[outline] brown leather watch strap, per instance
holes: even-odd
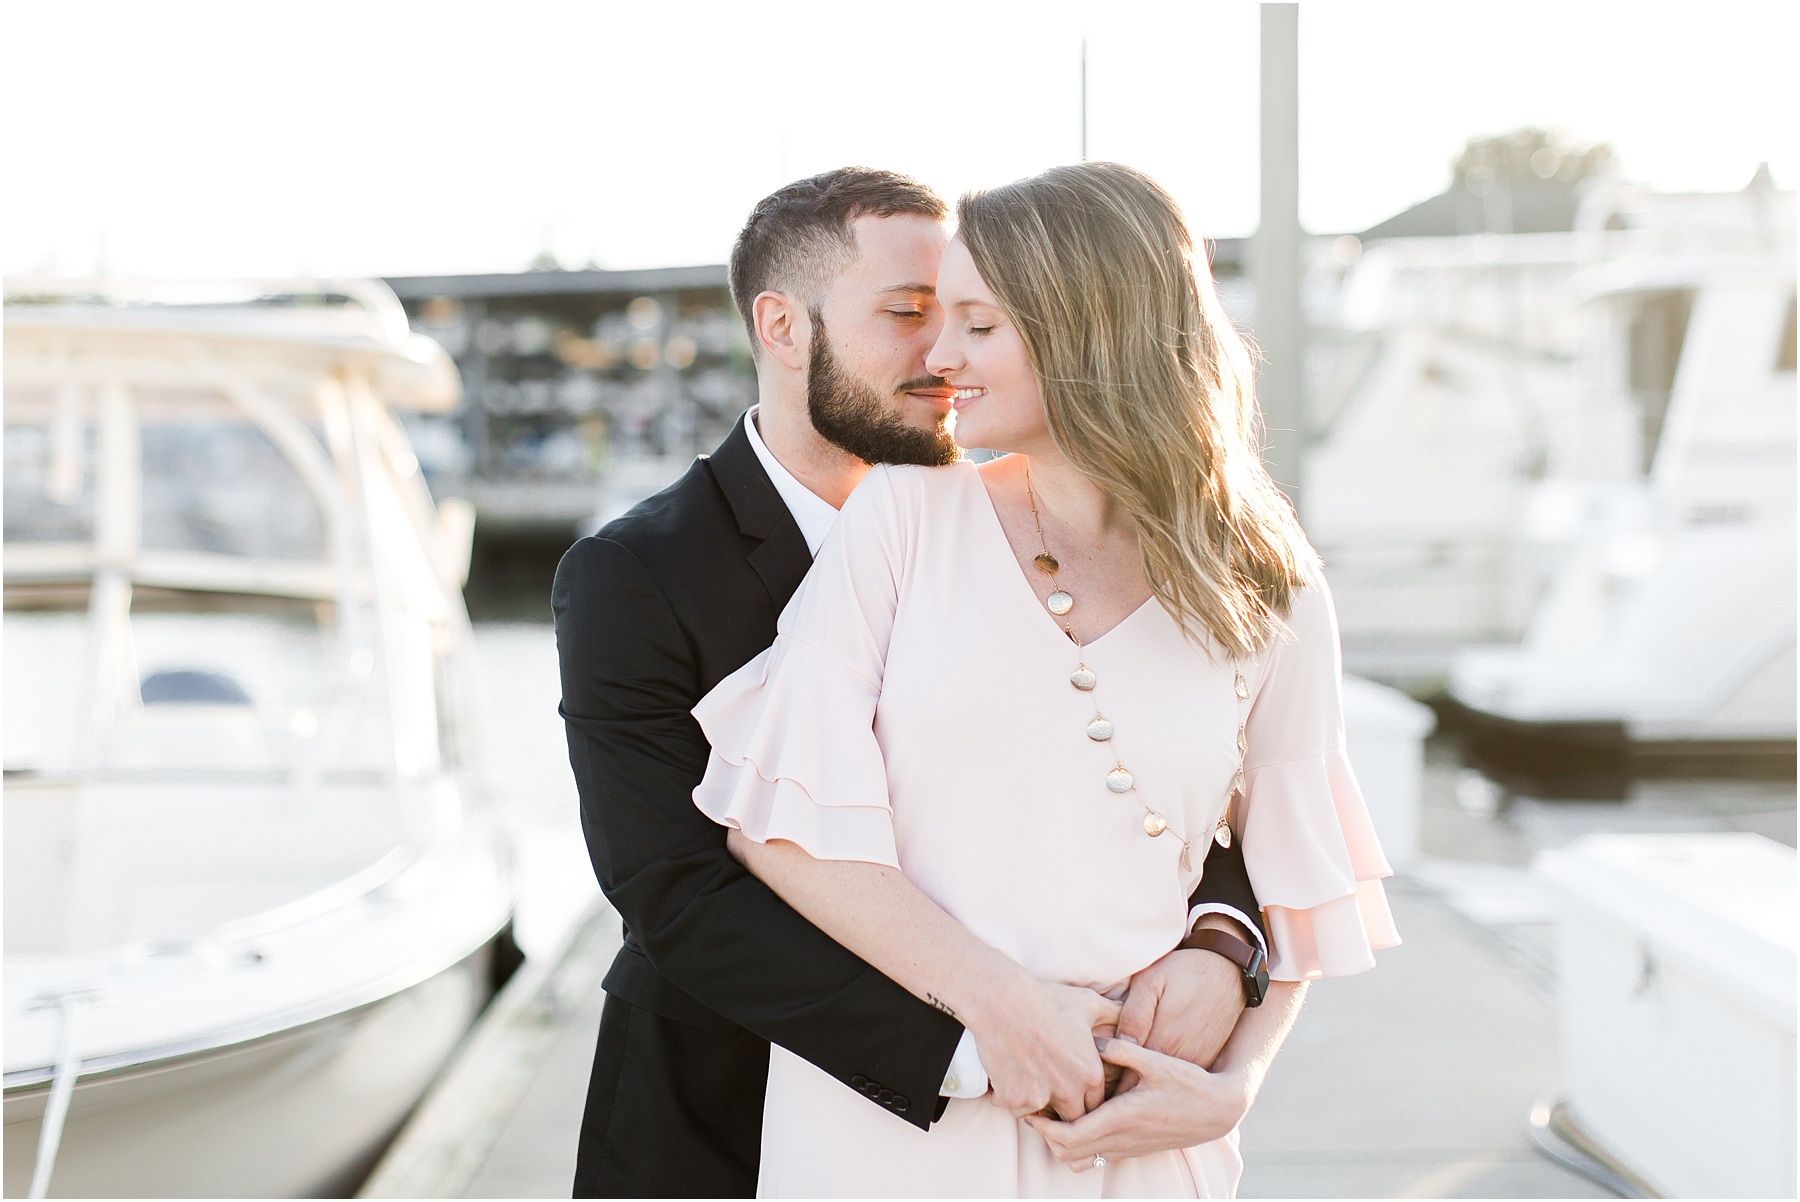
[[[1247,942],[1224,931],[1208,927],[1196,927],[1182,944],[1182,948],[1212,951],[1229,959],[1245,972],[1250,971],[1258,949]]]
[[[1268,972],[1262,950],[1231,934],[1214,928],[1198,927],[1180,944],[1182,948],[1211,951],[1226,958],[1238,966],[1243,984],[1246,1007],[1256,1007],[1262,1004],[1268,988]]]

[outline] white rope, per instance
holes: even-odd
[[[38,1000],[38,1006],[45,1008],[53,1006],[60,1012],[58,1052],[52,1087],[41,1123],[33,1176],[28,1197],[35,1200],[47,1197],[51,1176],[55,1165],[75,1083],[79,1075],[80,1065],[78,1038],[79,1016],[82,1007],[94,997],[94,991],[85,987],[45,995]]]

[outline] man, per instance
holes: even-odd
[[[756,357],[760,401],[711,457],[699,459],[681,480],[569,550],[557,572],[554,599],[565,717],[587,841],[602,889],[623,918],[626,941],[604,983],[608,993],[578,1150],[575,1196],[751,1196],[755,1190],[769,1041],[778,1042],[902,1119],[927,1130],[950,1096],[979,1096],[988,1086],[977,1050],[955,1019],[916,999],[801,918],[728,855],[725,830],[695,810],[690,794],[704,774],[709,749],[689,709],[719,681],[774,642],[777,617],[803,578],[838,509],[873,462],[946,464],[958,454],[947,427],[953,390],[923,367],[941,322],[932,284],[946,239],[944,203],[926,187],[889,172],[845,168],[787,186],[758,204],[733,249],[730,283]],[[1177,950],[1134,979],[1120,1030],[1163,1050],[1209,1061],[1244,1005],[1241,967],[1208,950]],[[1201,925],[1264,940],[1249,918],[1257,910],[1237,852],[1213,852],[1197,902]],[[1086,1072],[1087,1049],[1068,1048],[1068,1073]]]

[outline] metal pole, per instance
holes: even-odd
[[[464,300],[463,306],[468,332],[468,350],[458,365],[462,373],[463,389],[460,417],[464,438],[471,452],[471,478],[488,476],[491,470],[488,412],[489,359],[483,341],[488,306],[483,299]]]
[[[1303,367],[1305,333],[1301,299],[1301,234],[1298,209],[1298,3],[1263,3],[1260,7],[1260,224],[1251,249],[1255,304],[1252,326],[1263,358],[1257,383],[1265,430],[1264,459],[1274,477],[1298,508],[1301,494],[1301,454],[1304,440]]]
[[[1080,70],[1080,161],[1085,162],[1089,161],[1088,148],[1088,81],[1087,58],[1087,40],[1084,36],[1081,43]]]

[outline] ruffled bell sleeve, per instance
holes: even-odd
[[[1271,943],[1270,977],[1289,981],[1354,974],[1374,967],[1373,951],[1400,944],[1381,879],[1392,875],[1349,761],[1343,715],[1341,654],[1334,606],[1322,573],[1313,568],[1306,586],[1297,591],[1286,626],[1260,658],[1247,724],[1246,795],[1242,804],[1242,840],[1247,871],[1267,922]]]
[[[705,777],[692,796],[699,809],[720,824],[737,829],[756,842],[792,841],[817,859],[854,860],[899,867],[885,767],[873,727],[897,600],[905,532],[897,516],[888,469],[877,467],[852,494],[807,577],[779,620],[776,643],[717,685],[693,711],[712,747]]]

